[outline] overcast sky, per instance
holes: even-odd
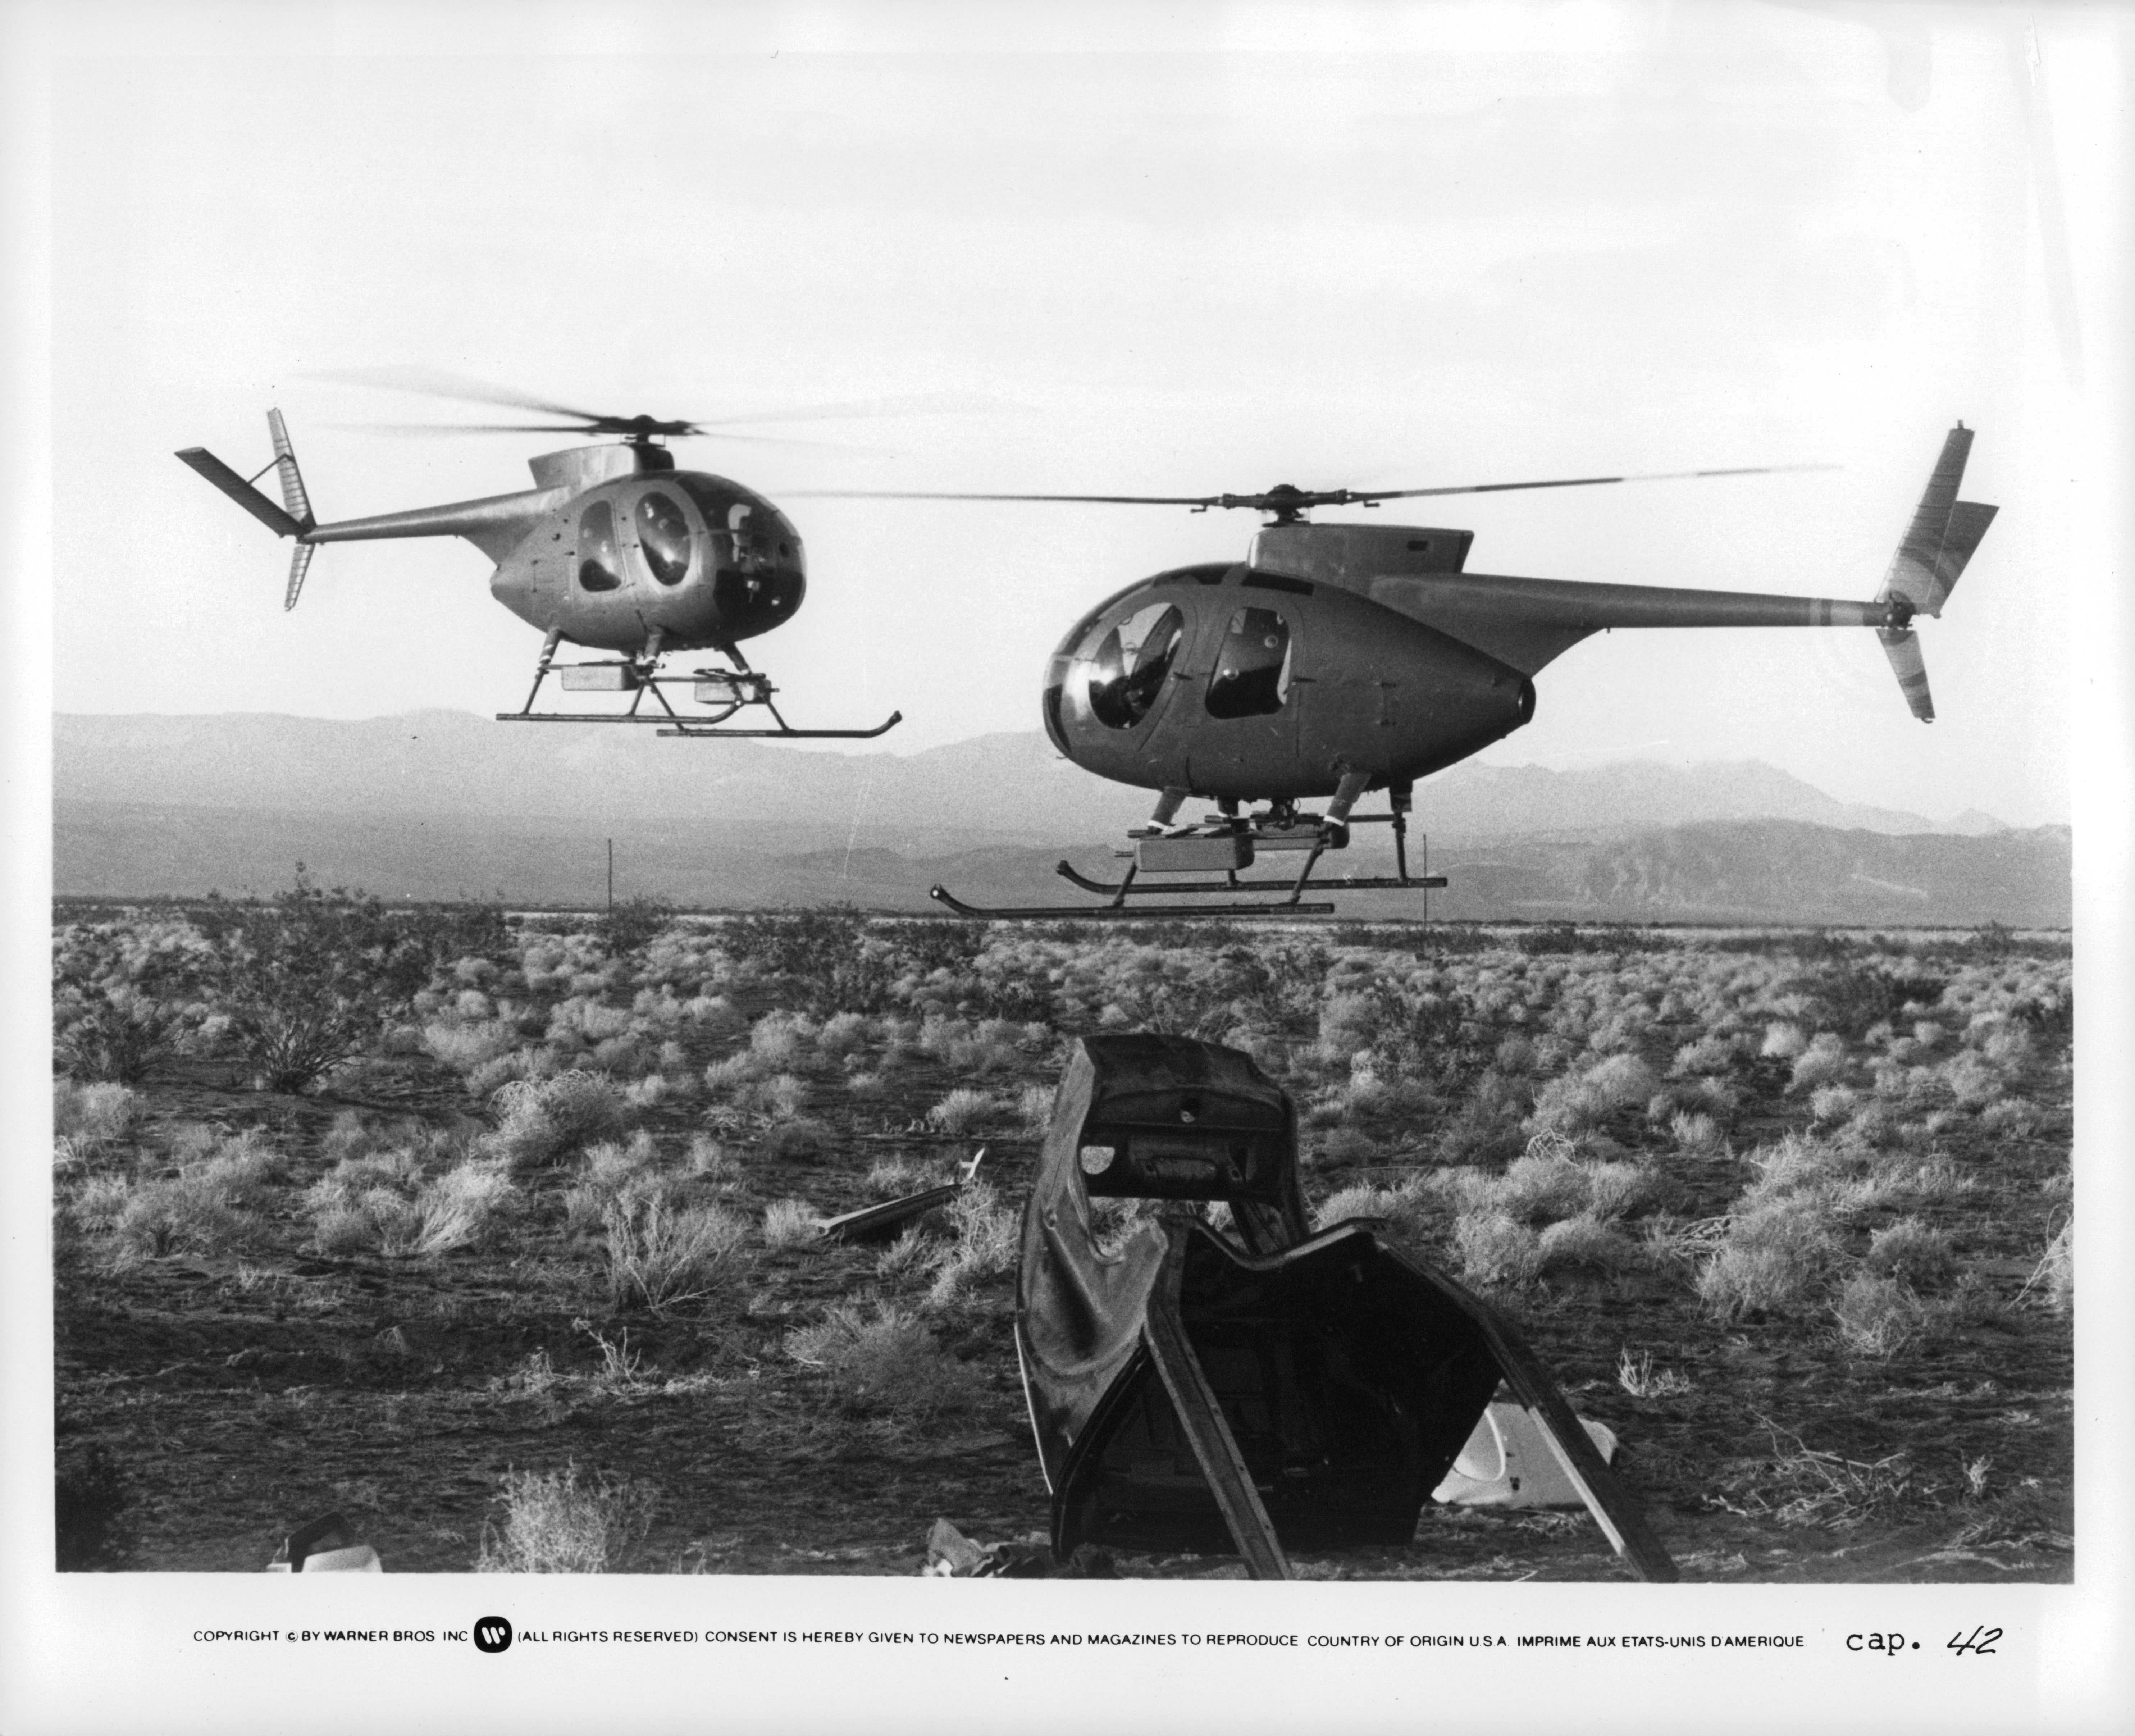
[[[781,28],[782,13],[642,12],[583,55],[567,28],[397,36],[369,8],[283,9],[251,38],[136,34],[128,56],[56,63],[51,154],[54,706],[70,712],[272,710],[341,717],[517,703],[540,638],[488,597],[485,557],[456,541],[327,547],[293,614],[279,608],[288,550],[171,458],[202,443],[248,473],[268,458],[264,410],[283,409],[322,519],[522,488],[541,436],[384,438],[336,424],[451,417],[453,407],[308,378],[318,371],[403,363],[455,370],[600,410],[700,418],[879,394],[953,390],[1005,400],[1000,411],[797,429],[864,450],[691,441],[680,457],[772,495],[839,486],[1201,492],[1271,486],[1408,487],[1640,469],[1826,460],[1832,473],[1422,503],[1377,516],[1474,529],[1476,570],[1864,598],[1874,593],[1946,429],[1960,417],[1979,431],[1966,493],[2003,509],[1944,617],[1921,632],[1939,720],[1915,723],[1869,633],[1624,633],[1586,642],[1542,673],[1535,723],[1487,752],[1498,764],[1765,759],[1839,795],[1944,817],[1976,807],[2023,824],[2069,817],[2069,644],[2082,584],[2085,422],[2104,361],[2083,257],[2121,163],[2081,129],[2099,58],[2083,19],[1992,9],[1707,5],[1369,11],[1314,37],[1370,52],[1251,51],[1300,37],[1297,14],[1191,12],[1173,52],[950,52],[954,28]],[[1037,680],[1050,645],[1098,597],[1164,565],[1243,553],[1249,514],[790,500],[811,565],[801,616],[751,648],[805,725],[909,720],[880,745],[904,751],[1036,723]]]

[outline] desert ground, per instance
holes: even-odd
[[[2070,953],[2066,933],[1741,931],[1460,925],[980,924],[856,914],[682,914],[641,903],[581,916],[382,905],[303,880],[263,903],[62,904],[55,915],[54,1240],[60,1565],[74,1569],[259,1571],[293,1526],[336,1510],[389,1570],[916,1574],[936,1520],[1041,1567],[1049,1507],[1024,1414],[1011,1328],[1018,1213],[1063,1061],[1077,1033],[1151,1028],[1245,1049],[1298,1101],[1306,1193],[1320,1223],[1368,1216],[1512,1315],[1581,1411],[1619,1436],[1619,1471],[1689,1580],[2071,1580]],[[1600,1580],[1627,1574],[1587,1515],[1429,1507],[1407,1547],[1300,1556],[1305,1577]],[[983,1147],[976,1177],[950,1205],[873,1247],[823,1240],[824,1218],[947,1179]],[[1079,1568],[1132,1576],[1237,1576],[1235,1558],[1113,1556]]]

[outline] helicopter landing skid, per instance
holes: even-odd
[[[545,652],[525,707],[518,712],[496,714],[496,720],[545,723],[613,724],[656,726],[661,736],[700,739],[870,739],[880,736],[903,720],[900,710],[871,729],[796,729],[786,721],[770,696],[776,691],[766,675],[744,667],[739,671],[700,670],[690,676],[660,676],[632,662],[568,665],[560,671],[566,690],[632,693],[629,709],[617,713],[535,711],[531,706],[550,669]],[[662,690],[668,686],[690,686],[696,701],[719,708],[712,715],[688,718],[675,710]],[[762,706],[776,721],[776,728],[722,728],[729,718],[751,706]],[[657,710],[640,710],[648,691],[657,704]]]
[[[965,903],[937,884],[929,889],[929,896],[958,915],[980,920],[1140,920],[1183,916],[1234,918],[1270,917],[1332,914],[1336,907],[1330,902],[1293,903],[1284,901],[1222,904],[1189,904],[1126,906],[1120,902],[1097,906],[981,907]],[[1150,891],[1188,891],[1189,888],[1151,888]]]
[[[1084,890],[1103,896],[1139,895],[1156,894],[1197,895],[1247,892],[1277,892],[1287,890],[1289,883],[1269,880],[1204,882],[1164,885],[1135,884],[1130,878],[1115,884],[1097,880],[1080,873],[1064,861],[1056,865],[1055,873]],[[1388,876],[1348,877],[1315,883],[1314,890],[1346,891],[1440,889],[1449,885],[1445,875],[1397,877]]]
[[[1077,887],[1109,900],[1101,905],[988,908],[966,904],[937,884],[928,895],[959,914],[980,919],[1135,919],[1179,916],[1281,919],[1295,915],[1333,914],[1334,903],[1302,901],[1307,891],[1429,890],[1448,885],[1445,876],[1409,874],[1406,846],[1407,801],[1405,789],[1398,794],[1388,815],[1321,819],[1287,812],[1244,822],[1231,814],[1208,825],[1137,832],[1134,858],[1120,882],[1106,882],[1082,874],[1064,860],[1056,865],[1055,873]],[[1350,877],[1314,883],[1312,874],[1325,851],[1347,847],[1349,825],[1370,820],[1393,827],[1397,875]],[[1236,870],[1251,863],[1259,850],[1308,851],[1303,866],[1291,880],[1242,880]],[[1222,880],[1145,881],[1137,878],[1144,871],[1162,874],[1211,870],[1222,873]],[[1192,903],[1129,904],[1130,898],[1189,898]],[[1238,894],[1262,895],[1244,902]],[[1215,897],[1230,902],[1198,902]]]

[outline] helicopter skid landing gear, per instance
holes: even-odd
[[[525,705],[519,712],[495,714],[498,721],[652,725],[666,738],[869,739],[882,735],[902,720],[901,710],[871,729],[797,729],[787,723],[771,697],[776,690],[767,674],[748,668],[736,653],[737,670],[700,669],[685,676],[656,673],[660,654],[656,638],[647,646],[647,654],[627,660],[564,665],[557,672],[566,691],[627,692],[632,696],[627,709],[620,712],[535,711],[531,708],[549,674],[559,636],[553,632],[547,638]],[[746,706],[762,706],[776,722],[775,728],[729,728],[721,726]],[[675,710],[664,689],[688,686],[695,703],[715,708],[709,716],[685,716]],[[642,707],[649,692],[657,709]]]
[[[1070,883],[1109,900],[1098,907],[981,908],[961,901],[937,884],[929,895],[958,914],[982,919],[1140,919],[1179,916],[1282,918],[1333,913],[1333,903],[1304,901],[1307,891],[1425,890],[1446,885],[1445,876],[1409,874],[1406,847],[1407,817],[1413,805],[1409,785],[1392,791],[1388,814],[1352,817],[1339,793],[1327,816],[1299,815],[1289,803],[1276,803],[1268,812],[1242,820],[1230,812],[1197,827],[1150,827],[1134,834],[1133,859],[1120,882],[1105,882],[1084,875],[1063,860],[1054,870]],[[1347,847],[1351,825],[1387,822],[1393,827],[1397,870],[1397,876],[1352,876],[1314,884],[1311,876],[1325,852]],[[1237,870],[1251,866],[1259,851],[1307,851],[1302,868],[1290,879],[1242,880]],[[1266,895],[1250,902],[1130,904],[1129,900],[1153,896],[1234,899],[1238,895]],[[1212,871],[1223,875],[1218,880],[1148,881],[1139,876]]]

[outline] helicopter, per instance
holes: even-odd
[[[489,586],[497,601],[545,634],[532,686],[520,710],[496,714],[500,721],[655,725],[662,736],[873,739],[902,721],[899,711],[871,729],[799,729],[789,725],[775,704],[773,683],[745,659],[739,644],[782,627],[798,612],[807,590],[802,541],[789,519],[764,496],[719,475],[678,469],[664,442],[683,437],[767,438],[726,434],[726,423],[590,413],[457,376],[386,369],[331,376],[537,411],[553,419],[526,424],[421,424],[402,432],[571,433],[612,438],[531,458],[531,491],[322,524],[317,521],[282,414],[271,408],[267,415],[274,458],[249,479],[201,447],[175,454],[276,533],[296,541],[283,608],[296,607],[315,548],[329,542],[447,536],[466,538],[496,563]],[[540,711],[533,709],[553,668],[564,691],[630,696],[626,710]],[[733,421],[840,417],[947,405],[886,400],[873,404],[822,405]],[[732,667],[703,667],[679,676],[661,672],[670,655],[710,652]],[[776,727],[721,727],[738,712],[761,706]],[[554,665],[564,643],[617,657]],[[685,686],[702,713],[678,713],[666,690]],[[278,472],[280,504],[253,486],[269,468]]]
[[[1160,792],[1149,824],[1131,832],[1130,863],[1117,882],[1096,880],[1061,861],[1056,871],[1104,904],[988,909],[933,886],[932,897],[960,915],[988,919],[1330,914],[1333,903],[1304,900],[1324,856],[1346,848],[1356,823],[1392,825],[1397,873],[1323,882],[1316,890],[1357,891],[1444,886],[1444,877],[1410,874],[1405,840],[1416,782],[1502,739],[1533,718],[1537,672],[1591,633],[1615,628],[1712,626],[1868,627],[1876,633],[1913,715],[1931,722],[1934,711],[1913,618],[1938,615],[1998,509],[1957,498],[1974,433],[1960,421],[1949,434],[1880,591],[1867,602],[1484,575],[1465,570],[1473,532],[1455,529],[1309,521],[1314,508],[1377,506],[1384,500],[1753,474],[1828,467],[1789,465],[1376,491],[1307,490],[1285,484],[1261,492],[1192,497],[872,492],[866,497],[1057,501],[1253,510],[1266,516],[1244,560],[1181,566],[1138,581],[1097,604],[1066,633],[1046,667],[1041,701],[1045,732],[1064,758],[1103,778]],[[1302,865],[1287,878],[1240,879],[1260,856],[1300,852]],[[1180,822],[1179,808],[1196,797],[1218,804],[1203,821]],[[1387,793],[1387,813],[1355,814],[1358,801],[1376,789]],[[1170,905],[1129,902],[1148,895],[1191,900]]]

